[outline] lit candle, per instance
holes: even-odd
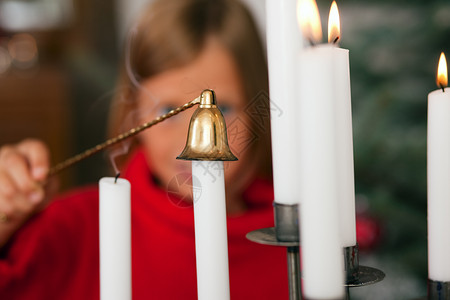
[[[356,246],[356,227],[355,204],[354,179],[353,146],[351,99],[349,61],[349,50],[336,47],[333,47],[328,50],[333,62],[332,67],[333,82],[332,87],[326,87],[332,89],[335,103],[336,127],[336,139],[337,145],[336,152],[338,189],[337,194],[339,209],[339,214],[341,225],[341,242],[343,247]],[[328,23],[328,42],[335,45],[340,39],[340,27],[339,14],[336,2],[333,1],[330,11]]]
[[[299,203],[297,183],[299,165],[298,160],[297,145],[292,143],[296,135],[297,103],[296,84],[296,61],[298,57],[298,53],[302,46],[301,34],[296,22],[296,0],[266,0],[267,46],[271,110],[271,122],[273,165],[273,174],[275,201],[280,204],[286,204],[290,205]]]
[[[450,211],[450,91],[447,87],[447,67],[444,54],[442,52],[439,62],[437,78],[437,84],[440,89],[431,92],[428,96],[428,139],[427,143],[428,191],[428,263],[429,279],[436,281],[450,282],[450,234],[450,219],[449,215]]]
[[[336,111],[338,104],[336,100],[336,95],[339,91],[337,84],[338,65],[337,60],[341,59],[342,51],[331,45],[321,45],[307,48],[301,51],[299,57],[300,62],[298,68],[299,72],[298,83],[299,100],[298,117],[299,123],[298,132],[300,139],[299,155],[301,164],[299,185],[300,203],[300,228],[302,264],[303,290],[304,297],[308,299],[341,299],[344,295],[344,276],[343,255],[340,225],[338,195],[339,189],[337,156],[339,136],[336,132],[337,120]],[[299,23],[306,38],[312,43],[318,43],[322,37],[319,13],[315,1],[301,0],[298,4]]]
[[[198,300],[205,300],[214,299],[223,300],[230,299],[229,284],[228,255],[227,236],[225,195],[224,166],[222,161],[192,161],[192,168],[193,193],[194,209],[195,237],[197,280]]]
[[[125,179],[106,177],[99,180],[99,206],[100,272],[100,298],[103,300],[122,300],[131,299],[131,220],[130,197],[130,183]]]

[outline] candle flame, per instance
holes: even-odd
[[[331,5],[329,14],[328,23],[328,42],[331,43],[336,43],[340,38],[340,20],[338,8],[336,1],[333,1],[332,5]]]
[[[298,23],[303,34],[311,43],[317,43],[321,41],[322,37],[322,29],[320,20],[319,11],[315,0],[298,0],[297,5],[297,17]]]
[[[448,83],[447,64],[445,56],[443,52],[442,52],[440,56],[438,67],[437,75],[436,80],[438,87],[442,88],[446,87]]]

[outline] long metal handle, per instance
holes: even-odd
[[[106,148],[116,144],[137,134],[144,130],[153,126],[169,118],[200,103],[200,97],[197,98],[155,119],[151,121],[141,125],[106,141],[82,152],[52,167],[49,172],[49,176],[51,176],[93,155],[105,149]]]

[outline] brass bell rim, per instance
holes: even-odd
[[[219,156],[217,157],[204,156],[194,157],[192,156],[186,157],[182,155],[179,156],[175,159],[190,161],[236,161],[239,159],[236,157],[231,153],[231,156],[225,157],[222,155],[211,155],[214,156]]]

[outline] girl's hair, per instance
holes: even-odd
[[[261,40],[253,20],[247,9],[236,0],[156,0],[143,11],[136,26],[131,32],[126,47],[119,77],[118,91],[111,108],[109,128],[109,136],[116,136],[133,125],[127,122],[136,110],[136,97],[139,90],[139,81],[173,68],[181,67],[193,61],[201,51],[207,38],[212,35],[226,48],[235,60],[242,77],[247,99],[246,111],[249,115],[247,126],[256,138],[254,142],[250,142],[246,151],[256,166],[259,175],[270,175],[271,169],[269,107],[267,67]]]

